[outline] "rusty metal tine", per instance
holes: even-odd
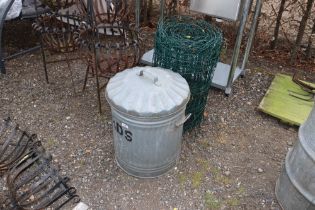
[[[39,174],[45,170],[45,167],[48,167],[49,160],[43,159],[45,160],[41,163],[40,163],[38,167],[36,167],[36,170],[32,171],[33,172],[26,177],[23,177],[23,180],[21,177],[21,183],[15,185],[15,190],[18,190],[19,188],[27,183],[31,182],[32,180],[33,179]],[[32,163],[35,164],[35,163],[36,162]],[[31,166],[32,165],[28,166],[31,167]]]
[[[12,177],[10,174],[7,178],[7,181],[11,197],[15,202],[18,202],[16,195],[18,191],[17,183],[15,182],[17,181],[16,179],[21,175],[21,180],[18,181],[22,182],[19,184],[20,186],[25,185],[30,182],[27,179],[35,173],[42,170],[42,167],[46,165],[48,160],[42,157],[42,154],[40,154],[35,157],[34,156],[34,152],[33,154],[26,157],[26,160],[22,160],[20,164],[20,168],[14,167],[15,168],[13,169],[18,171],[13,171],[14,176]],[[42,158],[45,161],[38,165],[40,166],[35,166],[34,172],[30,175],[24,179],[22,177],[23,177],[22,173],[30,167],[31,167],[40,159],[38,158]]]
[[[55,202],[66,193],[67,189],[68,188],[65,188],[63,184],[63,180],[61,180],[56,183],[47,191],[37,198],[37,200],[41,200],[44,202],[42,202],[37,206],[34,208],[39,209],[40,209],[48,207],[50,205]],[[62,192],[57,193],[51,197],[46,195],[51,195],[56,189],[58,189]],[[62,186],[62,188],[59,187]],[[52,176],[51,178],[53,178]]]
[[[67,193],[66,194],[67,200],[65,201],[57,207],[56,206],[56,210],[62,209],[61,208],[72,200],[76,198],[78,198],[78,200],[73,201],[76,203],[77,203],[81,200],[80,199],[78,195],[76,195],[76,189],[74,187],[70,187]]]
[[[33,195],[37,193],[42,189],[48,185],[49,185],[51,181],[53,181],[54,180],[48,181],[46,181],[50,178],[50,174],[47,174],[37,182],[35,182],[37,183],[25,192],[19,197],[16,199],[21,203],[22,203],[26,200],[29,198],[27,196]]]
[[[2,171],[6,171],[12,169],[12,167],[15,167],[16,165],[10,165],[4,164],[6,165],[1,165],[0,168],[0,172]],[[34,153],[32,152],[28,152],[30,153],[25,154],[22,159],[22,160],[29,156],[31,153]],[[17,165],[19,164],[21,164],[21,158],[20,160],[18,159],[22,157],[19,157],[16,161]]]
[[[27,153],[22,157],[21,156],[19,160],[17,160],[16,164],[13,165],[10,169],[10,170],[14,170],[13,169],[18,167],[24,163],[28,158],[32,157],[35,153],[34,151],[30,151]]]
[[[27,149],[28,144],[33,140],[29,137],[28,138],[27,143],[23,145],[21,144],[25,136],[26,138],[27,136],[25,132],[23,132],[18,142],[15,146],[11,153],[7,155],[3,160],[2,158],[2,162],[6,161],[10,159],[12,160],[4,165],[8,166],[15,162]],[[1,163],[0,165],[0,169],[2,167]],[[11,143],[10,145],[12,145]]]
[[[7,188],[8,186],[7,198],[5,201],[5,210],[42,210],[52,206],[54,210],[62,208],[71,201],[79,201],[75,188],[66,185],[70,178],[59,176],[58,171],[50,164],[51,160],[51,157],[41,145],[39,141],[35,141],[37,135],[30,135],[26,132],[19,129],[18,125],[12,124],[11,126],[9,119],[3,122],[0,126],[1,131],[4,132],[5,140],[0,149],[4,152],[0,154],[2,159],[0,162],[0,172],[8,171],[6,178]]]
[[[68,188],[63,189],[63,191],[58,192],[60,193],[55,194],[53,198],[46,204],[46,206],[50,206],[52,204],[56,201],[58,200],[65,195],[72,189],[76,189],[72,187]],[[62,180],[61,183],[57,183],[60,185],[63,185]]]
[[[9,163],[8,161],[7,165],[6,163],[5,166],[6,167],[10,168],[17,160],[19,160],[20,157],[26,152],[28,148],[28,143],[26,146],[17,148],[17,150],[15,151],[17,151],[15,156],[12,157],[15,157],[11,159]]]
[[[36,203],[40,202],[40,204],[37,204],[38,205],[45,205],[40,201],[45,200],[42,198],[46,198],[50,196],[51,195],[46,192],[45,193],[41,192],[41,195],[36,197],[32,200],[26,203],[22,203],[21,201],[21,207],[25,208],[30,207],[36,205],[36,204]],[[46,187],[50,187],[48,186],[52,183],[55,184],[53,178],[52,180],[52,176],[55,174],[47,174],[49,179],[50,177],[51,179],[49,181],[44,183],[41,187],[37,189],[37,192],[32,194],[32,195],[36,195],[34,194],[39,193],[39,190],[44,189]],[[40,207],[36,207],[36,209],[41,209],[46,207],[48,206],[44,206]],[[48,188],[48,190],[50,189],[52,188]],[[53,187],[56,185],[51,186]],[[25,198],[28,199],[28,197]]]
[[[20,174],[25,170],[35,163],[42,155],[40,154],[34,158],[30,155],[23,157],[22,161],[24,165],[18,164],[19,168],[18,167],[14,167],[14,169],[9,175],[7,179],[8,184],[12,187],[11,182],[12,184]],[[32,155],[36,154],[34,153],[34,151]],[[26,160],[23,159],[26,158]],[[30,159],[31,158],[33,159]]]
[[[63,203],[59,206],[55,208],[57,209],[55,210],[59,210],[60,209],[72,200],[76,199],[77,197],[78,199],[79,200],[75,200],[74,203],[79,203],[80,201],[80,199],[78,195],[70,195],[72,196],[68,198],[70,199],[68,199]]]
[[[26,177],[23,177],[20,182],[21,183],[15,183],[15,189],[16,191],[28,183],[29,183],[43,171],[43,167],[45,166],[41,165],[35,169],[33,172]]]

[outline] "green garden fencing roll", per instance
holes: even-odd
[[[203,20],[193,18],[186,16],[176,16],[172,17],[168,17],[161,21],[159,23],[157,31],[155,35],[154,66],[157,66],[169,69],[182,75],[187,81],[191,90],[191,98],[187,106],[186,113],[192,113],[191,118],[185,123],[184,128],[185,131],[190,130],[199,125],[203,119],[205,107],[207,103],[207,99],[214,71],[219,59],[223,41],[222,32],[216,27]]]

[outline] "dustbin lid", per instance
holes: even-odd
[[[116,74],[108,83],[106,89],[106,98],[110,105],[123,112],[134,116],[147,117],[161,117],[175,112],[187,105],[190,95],[189,86],[185,79],[180,75],[169,70],[156,67],[135,67]]]

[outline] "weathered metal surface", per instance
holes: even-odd
[[[282,209],[287,210],[309,210],[314,209],[314,207],[299,190],[295,187],[294,182],[292,182],[290,178],[286,172],[286,166],[284,165],[279,178],[277,182],[276,183],[276,197]]]
[[[111,105],[113,124],[115,155],[118,165],[129,174],[139,177],[156,177],[168,171],[175,165],[180,153],[182,140],[183,125],[186,120],[185,113],[186,105],[189,99],[189,87],[186,81],[178,74],[158,68],[147,67],[143,68],[138,67],[133,69],[122,72],[118,74],[109,81],[106,91],[106,97]]]
[[[174,167],[179,157],[181,149],[183,126],[176,126],[176,124],[185,118],[185,109],[183,108],[173,116],[169,116],[168,119],[134,119],[127,115],[119,112],[119,111],[112,107],[113,133],[114,138],[115,156],[117,162],[120,167],[129,174],[138,177],[155,177],[167,172]]]
[[[285,164],[282,172],[277,182],[276,188],[276,192],[277,198],[282,207],[286,210],[305,209],[315,209],[315,105],[307,121],[300,127],[299,132],[299,138],[292,150],[289,151],[286,157]]]
[[[133,116],[153,118],[161,118],[172,114],[185,106],[188,102],[190,95],[190,90],[187,81],[179,74],[165,69],[154,67],[136,67],[131,69],[128,69],[115,75],[109,82],[106,89],[106,96],[111,106],[115,106],[119,110]]]
[[[77,39],[75,35],[79,33],[80,18],[75,15],[59,15],[53,14],[55,15],[45,15],[38,17],[36,21],[33,25],[34,30],[39,33],[44,48],[54,53],[66,53],[73,52],[78,49],[80,44]]]
[[[2,124],[0,127],[0,175],[8,171],[11,166],[21,157],[27,153],[33,145],[35,135],[31,136],[24,131],[20,130],[18,125],[13,123],[9,117],[1,122]]]
[[[40,147],[35,150],[22,157],[18,163],[10,170],[6,178],[10,196],[9,197],[9,202],[8,209],[27,209],[40,210],[49,207],[53,209],[60,209],[70,202],[70,201],[79,202],[79,198],[76,194],[76,189],[67,185],[68,180],[69,182],[69,177],[63,177],[59,176],[58,172],[52,165],[51,160],[51,156],[44,151],[42,147]]]
[[[36,135],[29,135],[26,131],[20,130],[19,126],[15,124],[8,118],[2,121],[0,128],[0,175],[5,176],[7,192],[5,194],[6,199],[1,203],[0,208],[2,210],[40,210],[48,208],[56,210],[62,208],[69,209],[69,203],[71,202],[78,203],[80,200],[75,188],[68,185],[69,177],[61,177],[51,161],[52,159],[51,155],[47,153],[41,144],[37,139]]]

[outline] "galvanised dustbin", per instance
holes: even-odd
[[[156,177],[168,171],[175,166],[180,154],[182,140],[183,124],[190,117],[185,115],[186,106],[189,100],[190,94],[189,86],[185,79],[178,74],[166,69],[151,67],[135,67],[116,74],[109,82],[106,89],[106,98],[111,107],[113,124],[113,132],[115,155],[116,160],[119,166],[129,174],[138,177]]]
[[[288,210],[315,210],[315,104],[310,115],[307,120],[299,129],[298,136],[298,140],[292,149],[287,154],[283,168],[279,178],[276,184],[276,196],[279,202],[283,209]]]

